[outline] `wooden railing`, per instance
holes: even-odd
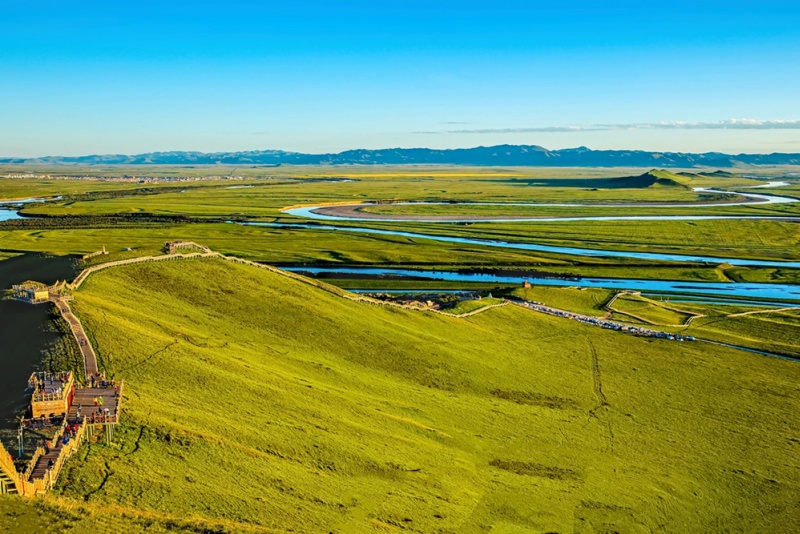
[[[170,260],[203,257],[219,256],[220,255],[200,245],[196,245],[205,252],[201,252],[183,255],[175,254],[169,255],[140,257],[114,261],[100,264],[84,269],[73,281],[69,287],[74,290],[78,289],[88,277],[92,273],[112,267],[140,263],[154,261],[166,261]]]
[[[10,454],[0,442],[0,468],[7,476],[13,480],[18,480],[18,473],[16,467]]]
[[[33,471],[39,459],[45,452],[44,447],[38,447],[35,452],[26,469],[23,475],[24,480],[30,480]]]
[[[60,401],[64,399],[68,392],[63,389],[58,393],[47,393],[37,392],[33,394],[32,398],[32,402]]]
[[[53,465],[47,469],[43,477],[31,480],[31,482],[34,486],[34,495],[43,493],[53,488],[56,483],[61,470],[66,460],[74,454],[80,446],[85,437],[88,421],[84,418],[75,435],[67,444],[62,446],[60,450],[59,455]]]

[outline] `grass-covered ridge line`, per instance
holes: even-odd
[[[121,267],[92,275],[76,296],[75,306],[110,372],[126,381],[126,416],[114,448],[93,444],[73,463],[52,505],[69,511],[79,504],[134,523],[144,516],[155,532],[170,525],[226,525],[230,531],[289,530],[359,532],[381,527],[424,532],[482,532],[490,528],[569,532],[579,525],[620,530],[689,529],[771,530],[797,526],[796,496],[799,485],[791,432],[800,422],[796,389],[800,368],[793,363],[712,347],[635,338],[505,306],[464,319],[355,303],[268,271],[215,260],[188,260]],[[102,525],[101,514],[75,520],[85,532]]]

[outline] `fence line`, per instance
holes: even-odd
[[[428,311],[455,318],[465,318],[507,304],[502,303],[484,307],[462,315],[453,314],[434,309],[417,307],[388,301],[384,301],[352,293],[301,275],[272,266],[216,252],[206,246],[191,242],[186,242],[187,246],[192,245],[204,251],[202,253],[182,254],[170,254],[159,256],[148,256],[115,261],[101,264],[84,269],[69,287],[74,290],[78,289],[89,276],[95,272],[112,267],[157,261],[166,261],[178,259],[197,259],[214,258],[267,270],[273,273],[313,286],[340,297],[356,302],[416,311]]]

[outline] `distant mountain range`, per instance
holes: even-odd
[[[273,166],[282,164],[313,165],[361,164],[365,165],[436,164],[482,166],[561,166],[615,167],[620,166],[675,168],[706,167],[726,168],[751,165],[800,165],[800,153],[747,154],[654,152],[627,150],[592,150],[585,147],[557,150],[551,150],[535,145],[500,145],[496,146],[458,149],[398,148],[374,150],[360,149],[331,154],[308,154],[275,150],[208,153],[176,151],[170,152],[157,152],[134,155],[94,155],[74,157],[0,158],[0,164],[39,164],[84,165],[106,164],[133,165],[151,164],[168,165],[210,165],[214,164],[265,165]]]

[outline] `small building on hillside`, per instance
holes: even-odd
[[[166,252],[171,255],[173,254],[177,254],[179,250],[192,249],[198,247],[195,243],[187,241],[175,241],[171,242],[165,242],[165,248]]]
[[[49,298],[49,288],[45,285],[38,282],[28,281],[21,284],[12,286],[12,296],[17,299],[32,303],[46,302]]]
[[[29,385],[33,390],[31,401],[31,410],[33,418],[65,415],[68,411],[75,392],[74,376],[72,372],[60,373],[34,372],[29,379]]]

